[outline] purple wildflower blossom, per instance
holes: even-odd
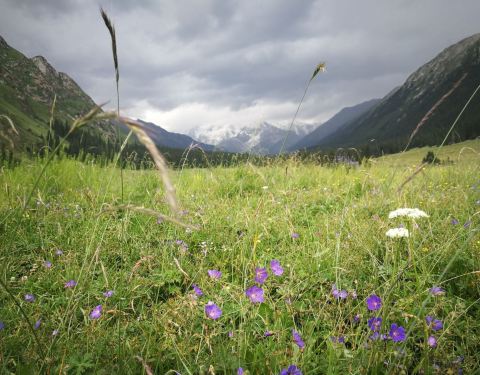
[[[255,282],[260,283],[258,284],[263,284],[268,277],[268,274],[266,268],[261,268],[257,267],[255,270]]]
[[[49,269],[50,268],[52,267],[52,263],[50,261],[46,260],[45,260],[43,264],[45,268]]]
[[[4,329],[5,327],[5,326],[4,322],[0,321],[0,331]]]
[[[435,319],[431,316],[426,316],[425,321],[426,319],[427,326],[429,326],[432,330],[437,331],[442,329],[443,328],[443,324],[441,320]]]
[[[242,367],[239,367],[237,371],[237,375],[243,375],[244,373],[244,371]]]
[[[454,225],[458,225],[459,223],[459,221],[455,218],[454,217],[451,221],[451,224]]]
[[[89,316],[90,316],[90,319],[99,319],[101,317],[102,309],[102,305],[98,305],[92,310]]]
[[[471,227],[470,226],[472,222],[471,221],[471,220],[469,220],[465,222],[463,226],[465,228]]]
[[[264,332],[264,337],[268,337],[273,336],[273,333],[272,332],[267,330],[267,331]]]
[[[70,280],[64,284],[64,288],[74,288],[77,284],[77,283],[74,279]]]
[[[386,341],[388,338],[388,336],[384,334],[380,334],[380,332],[376,331],[370,336],[370,339],[374,341],[379,340]]]
[[[61,249],[57,249],[55,252],[56,257],[57,256],[59,256],[63,255],[63,251]]]
[[[36,330],[40,328],[42,321],[42,320],[40,317],[35,323],[33,328]]]
[[[279,261],[274,259],[270,263],[270,267],[272,271],[272,273],[276,276],[280,276],[282,275],[284,271]]]
[[[331,342],[335,344],[337,343],[339,344],[343,344],[345,343],[345,339],[344,336],[334,337],[336,336],[331,336],[330,339]]]
[[[355,300],[356,298],[357,300],[357,294],[356,290],[354,290],[350,292],[350,294],[351,298]]]
[[[222,313],[222,311],[216,304],[211,301],[210,301],[206,304],[205,309],[205,314],[211,319],[215,320],[221,317]]]
[[[359,314],[356,314],[353,319],[354,322],[357,323],[359,322],[361,318]]]
[[[228,333],[228,337],[231,338],[235,335],[234,334],[233,331],[229,331]]]
[[[295,239],[299,238],[300,236],[298,233],[294,232],[291,234],[291,236],[294,240]]]
[[[302,375],[302,373],[300,369],[296,366],[295,365],[291,365],[287,368],[285,368],[281,370],[280,375]]]
[[[368,320],[368,324],[369,328],[373,331],[379,331],[381,326],[382,320],[382,318],[380,317],[372,317],[372,318]]]
[[[370,311],[375,311],[380,309],[382,305],[382,301],[380,297],[374,294],[371,294],[367,299],[367,306]]]
[[[156,223],[159,224],[163,223],[164,221],[165,220],[161,217],[158,217]]]
[[[207,271],[209,276],[214,279],[220,279],[222,275],[222,272],[217,270],[209,270]]]
[[[203,292],[196,284],[192,284],[192,287],[196,296],[203,296]]]
[[[437,345],[437,341],[435,337],[433,336],[429,336],[427,340],[428,345],[433,348],[435,348]]]
[[[297,331],[293,330],[292,329],[292,333],[294,341],[300,349],[303,349],[305,346],[305,344],[300,335]]]
[[[396,342],[400,342],[405,340],[406,336],[405,329],[401,326],[396,325],[398,324],[393,323],[391,326],[390,330],[389,335],[395,343]]]
[[[24,299],[27,302],[33,303],[36,299],[36,297],[32,294],[25,294]]]
[[[345,290],[341,290],[339,293],[339,298],[342,299],[346,299],[348,295],[347,291]]]
[[[104,292],[103,295],[105,298],[109,298],[113,296],[114,292],[114,290],[108,290]]]
[[[445,294],[445,290],[442,288],[437,286],[433,286],[430,290],[430,293],[434,296],[438,296],[443,295]]]
[[[248,288],[245,293],[252,303],[260,303],[264,302],[264,292],[262,288],[255,286],[251,286],[253,287]]]

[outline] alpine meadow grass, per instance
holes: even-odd
[[[187,169],[170,173],[181,209],[179,219],[186,227],[158,218],[154,212],[170,212],[164,185],[155,170],[124,170],[124,204],[149,208],[151,212],[133,209],[117,210],[121,190],[117,167],[85,163],[55,155],[39,181],[28,206],[22,208],[35,183],[39,164],[35,159],[1,171],[0,182],[1,236],[1,282],[8,288],[1,291],[0,321],[1,373],[177,373],[186,374],[209,373],[273,373],[334,374],[357,373],[445,373],[449,371],[472,373],[478,366],[480,247],[478,232],[480,203],[479,140],[435,150],[441,160],[449,157],[453,162],[426,167],[397,194],[397,189],[419,164],[425,149],[379,158],[355,167],[341,164],[329,167],[300,163],[293,158],[254,168],[247,164],[229,168]],[[392,227],[408,230],[409,237],[386,236]]]

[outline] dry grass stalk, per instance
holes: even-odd
[[[15,134],[19,135],[19,134],[14,125],[12,120],[6,115],[2,115],[4,114],[0,115],[0,119],[2,118],[6,120]],[[9,142],[12,149],[14,148],[14,143],[11,138],[7,134],[0,130],[0,137],[4,138],[5,139]]]
[[[190,276],[184,271],[180,265],[180,264],[177,258],[174,257],[174,261],[177,267],[180,271],[185,276],[189,279],[190,279]]]
[[[433,106],[424,116],[417,125],[413,132],[411,134],[408,142],[406,147],[404,151],[406,151],[412,140],[419,130],[426,122],[432,115],[437,108],[457,89],[468,74],[469,73],[464,73],[460,79],[454,83],[454,84],[451,89],[438,100]]]
[[[142,365],[147,375],[153,375],[153,371],[143,358],[139,356],[135,356],[135,357]]]
[[[142,257],[139,261],[137,261],[132,269],[129,279],[130,282],[134,274],[142,264],[146,261],[152,260],[153,258],[153,256],[144,256],[146,257]]]
[[[159,151],[152,140],[145,131],[143,126],[137,122],[125,117],[119,117],[119,120],[127,125],[136,135],[140,141],[147,149],[151,155],[160,173],[166,192],[167,202],[176,215],[178,212],[178,205],[175,192],[175,189],[169,177],[167,164],[164,158]]]
[[[125,204],[123,205],[113,206],[107,205],[103,208],[103,212],[104,211],[129,210],[142,213],[159,218],[189,229],[199,230],[199,227],[197,226],[184,223],[178,219],[167,216],[152,209],[147,208],[133,205],[129,204]]]
[[[415,170],[413,174],[408,177],[400,186],[397,191],[399,193],[400,193],[404,186],[412,180],[413,180],[413,178],[423,170],[428,163],[423,163]]]

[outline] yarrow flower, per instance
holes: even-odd
[[[428,345],[433,348],[435,348],[437,345],[437,341],[435,337],[433,336],[429,336],[427,340]]]
[[[427,326],[431,328],[432,330],[437,331],[442,329],[443,327],[443,323],[441,320],[435,319],[431,316],[426,316],[425,321],[426,319]]]
[[[192,287],[196,296],[203,296],[203,292],[196,284],[192,284]]]
[[[99,319],[101,317],[102,313],[102,305],[98,305],[92,310],[89,316],[90,316],[90,319],[94,319],[92,320]]]
[[[284,271],[279,261],[274,259],[270,263],[270,267],[272,271],[272,273],[276,276],[280,276],[282,275]]]
[[[214,279],[220,279],[222,275],[222,272],[217,270],[209,270],[207,271],[209,276]]]
[[[425,213],[425,212],[417,208],[401,208],[390,212],[388,217],[390,219],[398,217],[405,216],[412,218],[429,217],[429,215]]]
[[[258,284],[263,284],[268,277],[268,274],[266,268],[262,268],[258,267],[255,270],[255,282],[260,283]]]
[[[77,283],[74,279],[70,280],[64,284],[64,288],[74,288],[77,284]]]
[[[27,302],[33,303],[36,299],[36,297],[32,294],[25,294],[24,299]]]
[[[292,329],[292,333],[294,341],[300,349],[303,349],[305,346],[305,344],[300,335],[297,331],[293,330]]]
[[[368,324],[369,328],[373,331],[379,331],[381,326],[382,320],[382,318],[380,317],[372,317],[372,318],[368,320]]]
[[[382,305],[382,301],[380,297],[374,294],[371,294],[367,299],[367,308],[371,311],[375,311],[380,309]]]
[[[409,237],[409,233],[408,229],[404,228],[391,228],[386,232],[386,236],[392,238],[396,238]]]
[[[445,290],[443,288],[436,286],[435,286],[430,289],[430,293],[434,296],[438,296],[443,295],[445,294]]]
[[[281,370],[280,375],[302,375],[302,373],[300,369],[296,366],[295,365],[291,365],[287,368],[285,368]]]
[[[392,323],[391,326],[390,330],[389,335],[394,342],[400,342],[405,340],[406,336],[405,329],[401,326],[396,325],[398,324]]]
[[[114,290],[107,290],[107,291],[103,293],[103,295],[105,298],[109,298],[113,296],[114,292]]]
[[[222,313],[222,311],[216,304],[211,301],[210,301],[206,304],[205,309],[205,313],[209,319],[216,320],[221,317]]]
[[[252,303],[260,303],[264,302],[264,292],[262,288],[255,286],[251,286],[253,287],[248,288],[245,293]]]

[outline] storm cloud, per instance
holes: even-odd
[[[42,55],[57,69],[70,75],[98,103],[108,101],[113,109],[115,101],[114,75],[109,36],[99,14],[100,5],[106,10],[116,27],[120,68],[120,99],[122,111],[130,116],[154,122],[170,130],[185,132],[196,126],[227,124],[234,126],[251,125],[264,120],[284,126],[291,120],[306,83],[317,63],[325,60],[328,72],[319,75],[312,85],[298,118],[298,122],[321,123],[342,108],[376,97],[381,97],[400,84],[417,68],[451,44],[478,31],[479,0],[456,2],[442,0],[414,1],[356,1],[264,0],[260,1],[206,0],[191,1],[63,0],[0,0],[0,33],[10,45],[29,56]]]

